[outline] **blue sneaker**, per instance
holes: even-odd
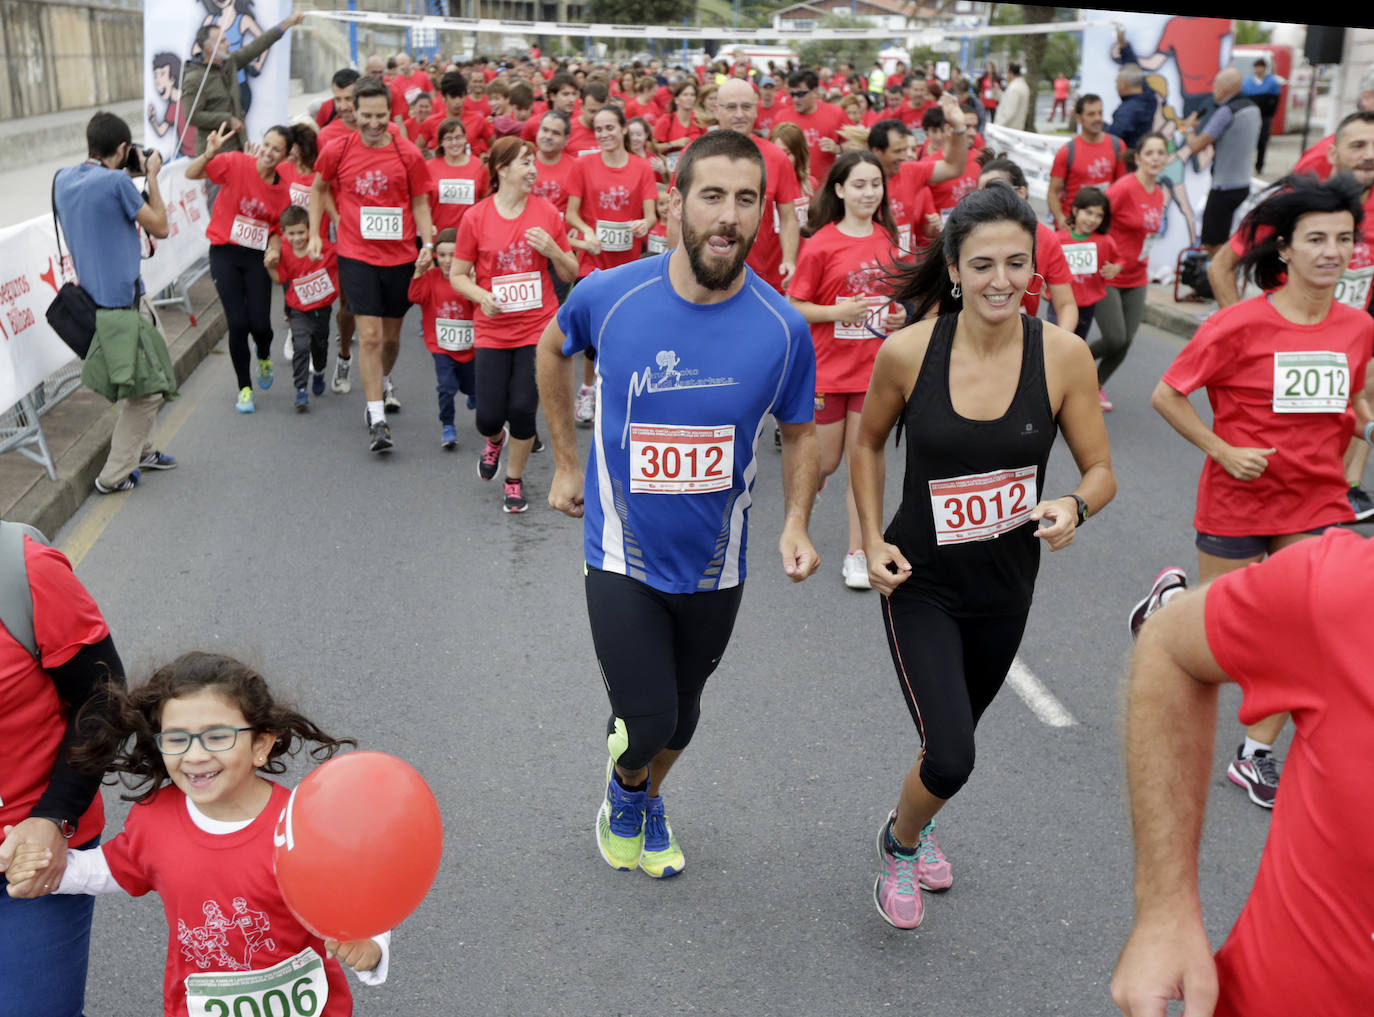
[[[475,395],[468,395],[466,398],[466,406],[468,410],[475,410],[476,406],[476,402]]]
[[[97,477],[94,483],[95,489],[102,494],[109,494],[133,490],[138,485],[141,475],[139,469],[134,469],[124,480],[115,485],[107,487]]]
[[[306,389],[303,387],[297,389],[294,404],[297,413],[303,413],[308,411],[309,397]]]
[[[167,470],[176,468],[178,464],[174,458],[158,450],[154,450],[140,457],[139,469]]]
[[[685,860],[679,843],[674,835],[666,817],[665,808],[661,797],[648,796],[646,800],[644,820],[643,850],[639,862],[639,868],[654,878],[667,878],[682,872],[685,866]]]
[[[258,370],[257,379],[260,387],[264,390],[268,389],[272,386],[274,379],[274,371],[272,362],[270,358],[258,359]]]
[[[242,413],[252,413],[256,410],[251,387],[246,387],[241,389],[238,395],[235,407],[237,412]]]
[[[596,830],[600,853],[609,865],[621,871],[632,871],[640,862],[644,845],[644,821],[647,791],[630,792],[625,790],[615,776],[613,762],[608,758],[605,795],[598,812]]]
[[[443,448],[447,450],[452,450],[456,448],[458,443],[458,439],[455,425],[447,424],[442,426],[442,432],[441,443]]]
[[[312,384],[311,388],[314,395],[318,397],[324,394],[326,386],[324,371],[316,372],[312,371]]]

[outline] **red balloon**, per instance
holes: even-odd
[[[348,941],[372,937],[397,926],[418,907],[437,876],[442,848],[442,821],[435,796],[419,773],[405,762],[384,752],[364,751],[340,755],[314,770],[295,788],[277,823],[274,854],[275,874],[285,902],[305,927],[322,938]]]

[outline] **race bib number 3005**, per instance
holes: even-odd
[[[630,457],[631,493],[678,494],[694,494],[728,490],[733,484],[733,426],[685,426],[632,423],[630,427]]]
[[[264,252],[268,247],[269,225],[264,221],[237,214],[233,221],[230,234],[230,242],[236,245]]]
[[[327,979],[322,958],[309,947],[298,954],[264,970],[226,973],[193,974],[186,977],[187,1010],[190,1017],[315,1017],[323,1012],[329,996]]]
[[[1350,373],[1346,356],[1337,352],[1312,351],[1308,352],[1275,352],[1272,408],[1275,413],[1343,413],[1349,404],[1350,386]]]
[[[295,279],[293,283],[293,288],[296,298],[302,305],[306,306],[325,299],[332,299],[336,292],[332,281],[326,269],[320,268],[309,274]]]
[[[1028,467],[929,481],[929,485],[937,546],[992,539],[1027,522],[1037,502],[1037,466]]]

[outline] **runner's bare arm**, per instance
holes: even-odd
[[[785,572],[793,582],[801,582],[816,571],[821,561],[808,535],[809,520],[820,478],[820,457],[819,444],[814,420],[804,422],[791,424],[779,422],[782,447],[782,467],[785,517],[779,548]]]
[[[583,515],[583,476],[579,460],[574,422],[574,359],[564,355],[562,349],[565,338],[556,317],[550,320],[541,336],[536,353],[536,368],[538,389],[555,461],[555,475],[549,489],[549,504],[553,508],[575,518]]]
[[[593,254],[597,255],[601,254],[601,247],[594,228],[589,227],[580,215],[581,197],[577,195],[569,196],[565,219],[567,225],[579,231],[583,237],[579,246]]]
[[[1054,308],[1058,324],[1067,331],[1072,332],[1076,329],[1078,322],[1078,309],[1073,293],[1072,285],[1069,283],[1047,284],[1051,303]]]
[[[313,261],[321,256],[323,244],[320,235],[320,229],[326,205],[334,207],[328,183],[321,174],[317,173],[311,187],[308,204],[309,226],[308,257]]]
[[[1267,457],[1275,452],[1274,448],[1265,449],[1233,446],[1221,439],[1201,418],[1186,396],[1161,379],[1151,396],[1151,405],[1180,435],[1223,466],[1229,474],[1239,480],[1250,481],[1259,477],[1267,467]]]
[[[656,205],[656,199],[645,199],[643,203],[643,217],[632,224],[632,232],[635,237],[645,237],[657,222]]]
[[[135,215],[135,221],[150,235],[159,239],[166,238],[169,234],[169,224],[164,199],[160,191],[159,174],[162,164],[161,154],[155,150],[146,162],[146,199]]]
[[[429,202],[428,192],[411,196],[411,204],[412,214],[416,224],[417,233],[423,245],[432,245],[434,238],[434,232]]]
[[[784,286],[789,283],[795,270],[800,244],[800,226],[795,213],[796,202],[775,206],[778,220],[778,228],[782,258],[779,268]],[[673,229],[671,217],[669,229]]]
[[[866,317],[870,309],[865,302],[855,299],[847,299],[832,305],[819,304],[801,300],[794,297],[788,297],[789,302],[799,311],[809,324],[836,322],[860,322]]]
[[[1111,977],[1111,996],[1127,1017],[1164,1017],[1167,999],[1183,997],[1189,1017],[1210,1017],[1217,998],[1217,976],[1201,915],[1197,860],[1213,750],[1218,683],[1228,680],[1208,646],[1205,625],[1206,587],[1173,598],[1142,628],[1132,664],[1127,711],[1126,750],[1129,793],[1135,851],[1135,922]]]
[[[945,147],[944,158],[935,165],[930,181],[931,185],[954,179],[963,175],[967,162],[970,129],[966,127],[961,131],[950,130],[950,138]],[[963,112],[954,96],[946,91],[940,98],[940,107],[950,125],[962,122]]]
[[[1211,284],[1215,298],[1219,306],[1224,308],[1236,303],[1241,299],[1236,280],[1236,266],[1239,259],[1229,242],[1219,247],[1212,257],[1207,270],[1208,279]]]
[[[1050,176],[1047,191],[1047,204],[1053,216],[1056,228],[1061,230],[1067,228],[1066,214],[1062,204],[1062,198],[1065,187],[1065,178]]]
[[[453,288],[467,300],[480,307],[483,312],[489,316],[493,316],[499,312],[494,295],[479,285],[471,275],[472,263],[454,258],[451,264],[450,275],[450,282]]]

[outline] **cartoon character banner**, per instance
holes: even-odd
[[[205,59],[194,43],[202,26],[218,25],[227,40],[230,53],[236,52],[291,13],[292,0],[144,0],[145,145],[158,149],[168,162],[178,154],[195,157],[196,149],[195,129],[185,122],[196,96],[182,93],[182,84],[188,61]],[[258,142],[269,127],[286,120],[290,48],[289,35],[239,71],[238,82],[244,108],[248,140]]]
[[[1108,19],[1117,22],[1145,77],[1146,94],[1153,94],[1156,105],[1154,128],[1171,139],[1191,112],[1210,109],[1212,82],[1217,72],[1230,64],[1234,23],[1228,19],[1173,16],[1100,10],[1083,11],[1084,20]],[[1195,244],[1211,181],[1211,148],[1190,159],[1172,159],[1159,179],[1167,190],[1164,230],[1153,245],[1150,261],[1151,279],[1172,280],[1178,253]],[[1098,26],[1084,29],[1083,38],[1081,93],[1095,93],[1103,98],[1107,123],[1120,102],[1115,83],[1121,59],[1131,57],[1123,48],[1114,27]]]

